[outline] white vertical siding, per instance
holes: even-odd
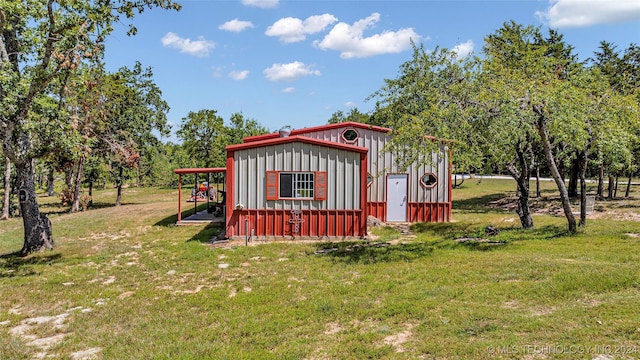
[[[386,174],[393,173],[409,173],[409,202],[449,202],[448,193],[449,181],[449,155],[447,145],[441,144],[439,154],[433,154],[431,165],[424,166],[415,164],[405,171],[399,171],[395,161],[394,154],[382,151],[391,138],[387,133],[375,130],[356,128],[352,128],[358,132],[359,137],[353,145],[369,148],[369,156],[368,171],[374,179],[368,190],[368,202],[386,202]],[[305,133],[300,135],[334,142],[346,143],[341,135],[343,131],[352,127],[345,125],[345,127],[324,130]],[[427,173],[434,173],[438,179],[437,185],[429,189],[424,188],[420,183],[420,177]]]
[[[330,209],[355,210],[360,208],[360,153],[298,142],[287,143],[234,151],[234,205],[240,203],[244,205],[245,209],[298,209],[307,210]],[[278,171],[327,171],[327,199],[323,201],[309,200],[295,200],[291,199],[271,201],[266,201],[266,183],[265,178],[266,172],[271,170]]]

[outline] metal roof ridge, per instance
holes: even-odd
[[[322,125],[298,129],[292,129],[290,136],[308,133],[313,132],[333,129],[347,127],[352,127],[364,129],[368,129],[380,132],[387,133],[392,131],[392,129],[379,126],[355,122],[342,122],[340,123],[326,124]],[[260,135],[251,136],[243,138],[243,143],[265,140],[263,139],[268,139],[275,138],[280,136],[277,131],[272,133]]]
[[[284,143],[297,142],[301,142],[335,148],[364,153],[370,151],[366,147],[362,147],[354,145],[346,144],[304,136],[296,135],[291,135],[286,137],[281,137],[279,136],[262,140],[257,140],[239,144],[230,145],[226,147],[226,151],[233,151],[240,150]]]

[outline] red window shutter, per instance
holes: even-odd
[[[315,200],[326,200],[327,196],[326,191],[327,193],[327,181],[326,176],[327,178],[327,173],[325,172],[316,172],[315,175]]]
[[[266,200],[278,200],[278,171],[266,171]]]

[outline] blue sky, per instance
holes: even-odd
[[[354,107],[363,112],[371,111],[375,103],[365,99],[382,86],[385,78],[397,78],[399,65],[411,58],[411,40],[430,50],[437,46],[456,50],[463,55],[473,51],[480,52],[484,38],[512,19],[521,24],[557,29],[583,60],[593,55],[601,40],[613,42],[621,52],[632,43],[640,44],[640,0],[519,0],[487,1],[439,0],[388,1],[328,0],[323,1],[249,0],[204,1],[178,1],[183,7],[180,12],[159,10],[148,11],[134,19],[139,33],[133,37],[125,36],[126,26],[120,26],[107,42],[106,65],[112,72],[123,66],[132,67],[136,60],[153,69],[155,81],[172,109],[167,116],[175,131],[190,111],[213,109],[227,122],[233,113],[239,112],[273,131],[285,125],[299,128],[322,125],[337,111],[349,112]],[[163,140],[178,142],[174,136]]]

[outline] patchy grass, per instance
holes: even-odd
[[[207,242],[219,229],[205,226],[173,227],[177,206],[175,189],[126,189],[123,206],[114,207],[115,191],[108,190],[96,192],[97,209],[73,215],[55,204],[58,200],[41,197],[42,209],[50,213],[57,249],[21,258],[11,254],[21,247],[22,229],[20,218],[0,222],[0,274],[0,359],[30,359],[42,356],[61,358],[145,359],[149,358],[292,359],[362,359],[577,358],[592,359],[602,354],[624,359],[640,358],[640,313],[636,310],[640,297],[640,223],[605,213],[637,213],[637,199],[598,202],[586,229],[569,237],[564,219],[547,214],[535,215],[536,230],[522,231],[516,214],[486,205],[513,192],[511,181],[483,179],[480,183],[468,180],[461,189],[454,190],[454,222],[443,224],[414,224],[410,238],[388,227],[375,230],[376,240],[332,243],[283,242],[215,249]],[[499,229],[498,235],[486,235],[488,225]],[[492,240],[459,242],[461,238]],[[552,198],[555,194],[548,188],[544,195]]]

